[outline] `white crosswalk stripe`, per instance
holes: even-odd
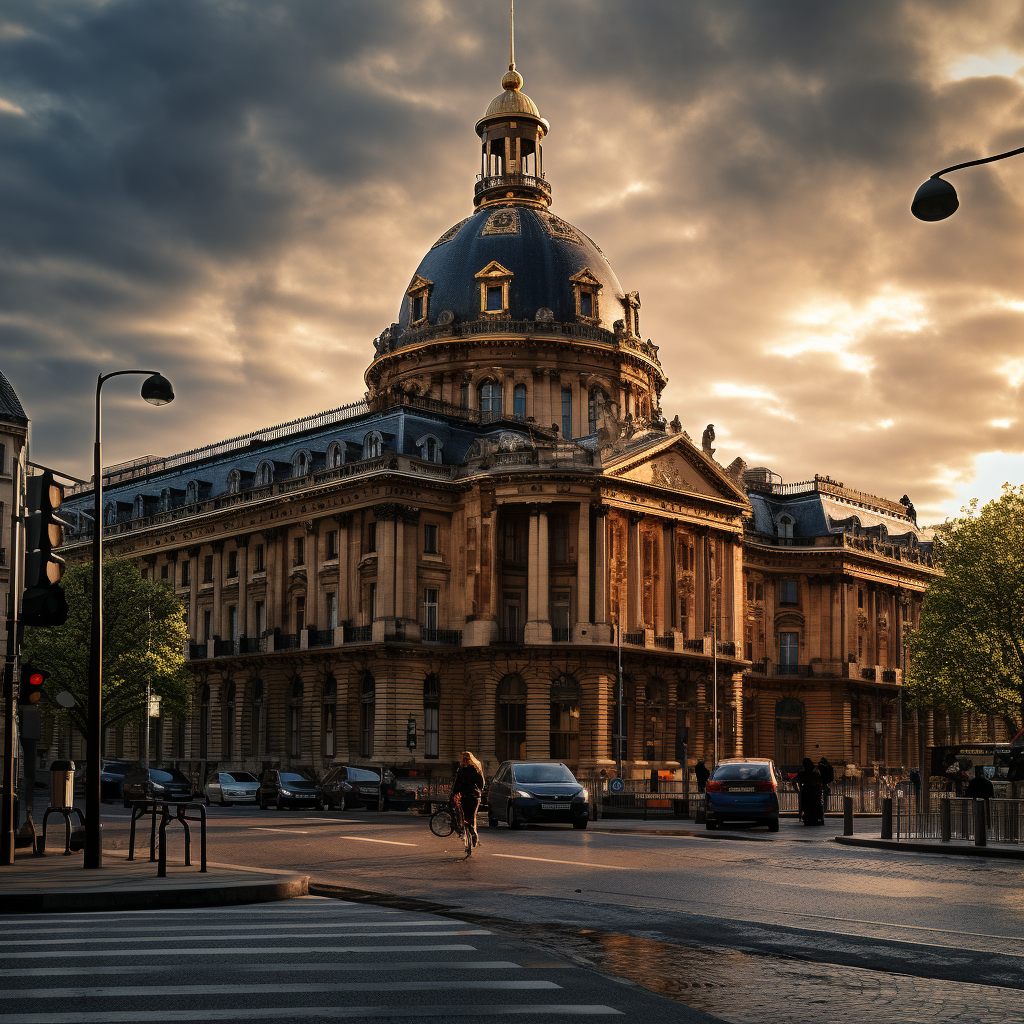
[[[157,1024],[161,1022],[248,1021],[304,1022],[320,1019],[420,1019],[555,1020],[564,1016],[591,1018],[623,1015],[623,1009],[595,999],[588,976],[564,962],[534,964],[525,957],[508,956],[509,944],[490,930],[445,917],[327,899],[310,898],[266,906],[166,912],[122,912],[0,917],[5,938],[0,964],[0,1024]]]

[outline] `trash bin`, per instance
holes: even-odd
[[[57,760],[50,763],[50,806],[55,808],[72,807],[74,800],[74,784],[75,762],[67,760]]]

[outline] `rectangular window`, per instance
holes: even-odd
[[[572,392],[571,388],[561,388],[561,431],[564,438],[572,438]]]
[[[424,301],[422,296],[415,296],[412,301],[412,321],[416,322],[423,319]]]
[[[329,591],[326,595],[328,627],[332,629],[336,628],[338,624],[338,613],[337,594]]]
[[[424,705],[424,720],[425,744],[424,757],[433,759],[439,757],[439,703],[429,703]]]
[[[297,537],[293,539],[293,566],[301,566],[305,564],[304,559],[304,537]]]
[[[746,660],[751,661],[753,660],[753,643],[748,641],[746,644]]]
[[[487,311],[501,311],[504,307],[503,294],[504,288],[500,285],[496,286],[488,286],[486,292],[486,307]]]
[[[169,567],[166,562],[161,568],[161,579],[168,579],[169,571]]]
[[[253,573],[261,573],[265,571],[264,546],[262,543],[255,546],[253,553]]]
[[[781,632],[780,637],[780,674],[787,675],[797,675],[799,652],[799,634],[795,632]]]
[[[588,318],[593,316],[593,296],[591,292],[587,291],[581,291],[580,298],[580,314]]]
[[[864,593],[862,588],[858,588],[858,608],[864,608]]]
[[[190,571],[191,561],[190,559],[183,562],[181,568],[181,586],[186,587],[190,586],[191,573]]]
[[[759,602],[763,601],[764,597],[764,591],[762,583],[757,583],[755,589],[755,600]]]
[[[228,553],[228,571],[227,575],[229,579],[235,579],[238,575],[238,556],[237,549]]]
[[[519,534],[516,528],[516,522],[514,518],[509,517],[504,520],[504,557],[506,561],[517,563],[520,559],[519,545],[518,542]]]
[[[213,555],[206,555],[204,558],[203,583],[213,582]]]
[[[228,615],[229,627],[229,636],[232,641],[238,639],[238,613],[237,606],[233,605],[229,607]]]
[[[377,551],[376,542],[376,529],[377,525],[375,521],[367,524],[367,532],[366,553],[373,553]]]
[[[780,602],[783,604],[797,604],[797,582],[792,580],[782,580],[780,586]]]
[[[141,578],[145,580],[149,578],[149,572],[148,568],[144,567],[140,571]]]
[[[468,382],[463,382],[460,387],[460,406],[465,409],[469,409],[470,390]]]
[[[295,599],[295,632],[299,634],[305,627],[305,598],[300,596]]]
[[[438,590],[429,588],[424,590],[424,614],[423,625],[426,630],[438,630]]]
[[[261,601],[256,601],[254,607],[255,632],[257,636],[262,636],[266,630],[266,613],[265,602]]]
[[[438,552],[438,528],[436,524],[425,524],[424,529],[424,553],[435,554]]]
[[[204,610],[203,615],[203,640],[207,641],[211,639],[212,623],[212,610]]]
[[[326,536],[326,554],[325,556],[327,560],[332,560],[339,557],[338,538],[338,530],[330,530]]]
[[[564,592],[554,594],[551,605],[551,623],[554,630],[566,632],[570,629],[570,599],[569,594]]]
[[[369,607],[367,619],[371,620],[376,617],[376,601],[377,587],[376,583],[371,583],[369,589]]]
[[[754,584],[751,582],[747,582],[747,598],[748,602],[754,602]]]

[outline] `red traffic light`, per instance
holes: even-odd
[[[19,703],[33,705],[40,701],[45,683],[49,675],[46,671],[33,668],[29,666],[24,666],[22,672],[22,683]]]

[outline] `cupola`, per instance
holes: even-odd
[[[514,5],[510,20],[510,60],[508,70],[502,80],[503,92],[492,100],[483,117],[476,123],[476,130],[481,139],[481,169],[475,189],[474,204],[478,207],[519,202],[545,208],[551,204],[551,189],[544,177],[542,142],[550,127],[531,98],[522,92],[523,78],[516,68],[514,56]]]

